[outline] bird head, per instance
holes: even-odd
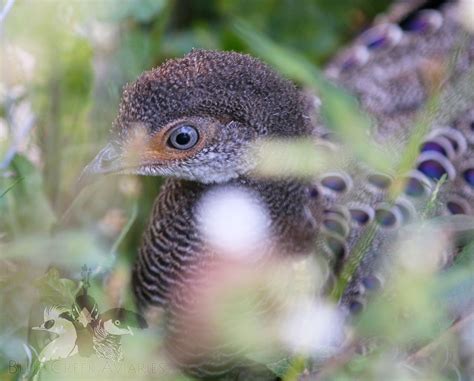
[[[55,306],[44,309],[44,319],[43,323],[39,326],[31,328],[34,330],[38,330],[45,331],[59,335],[61,335],[71,330],[75,330],[74,325],[72,322],[72,318],[69,312],[64,308]]]
[[[89,295],[83,291],[83,293],[77,295],[71,309],[76,321],[84,327],[88,326],[90,324],[97,319],[99,315],[98,306],[95,300]]]
[[[133,336],[133,328],[137,328],[142,329],[147,328],[147,324],[144,318],[138,314],[134,312],[121,308],[114,308],[107,311],[101,315],[101,320],[104,328],[108,334],[120,336],[129,334]]]
[[[253,143],[262,138],[283,137],[296,137],[308,135],[310,130],[308,119],[304,117],[306,108],[303,96],[290,81],[282,78],[270,68],[255,58],[234,52],[199,51],[194,51],[179,59],[169,60],[159,67],[144,73],[133,83],[125,87],[118,114],[111,135],[110,142],[85,169],[85,174],[93,174],[117,172],[144,175],[170,176],[205,183],[223,182],[249,173],[256,165],[250,154]]]

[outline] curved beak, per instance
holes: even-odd
[[[119,147],[112,143],[108,143],[83,170],[78,181],[78,188],[81,189],[95,181],[98,175],[120,172],[123,168],[122,157],[122,153]]]

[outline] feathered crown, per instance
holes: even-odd
[[[55,306],[46,307],[44,311],[44,321],[53,320],[55,320],[61,317],[60,315],[64,313],[66,313],[70,310],[67,307],[58,305],[53,305]]]

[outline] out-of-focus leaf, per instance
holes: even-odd
[[[91,267],[103,266],[108,267],[113,261],[113,257],[105,255],[99,244],[93,236],[84,232],[68,230],[52,236],[43,235],[39,234],[35,235],[31,234],[17,240],[4,243],[0,243],[0,250],[2,258],[17,259],[28,259],[33,262],[37,261],[43,264],[48,263],[52,263],[63,266],[75,267],[80,268],[84,263]]]
[[[382,337],[394,344],[409,347],[414,344],[426,341],[438,335],[449,326],[449,321],[445,315],[446,311],[440,308],[436,302],[431,291],[436,283],[433,278],[420,276],[398,276],[388,293],[379,296],[368,305],[367,311],[363,313],[359,320],[357,328],[358,333],[366,337]]]
[[[115,2],[110,0],[106,0],[107,8],[104,8],[109,11],[108,18],[111,21],[118,22],[125,18],[130,17],[139,22],[145,23],[150,21],[157,17],[158,14],[163,11],[167,3],[167,0],[125,0],[118,4]]]
[[[378,170],[390,173],[394,165],[392,156],[388,147],[381,147],[370,140],[369,130],[371,126],[371,119],[361,111],[355,99],[328,82],[320,71],[315,68],[306,58],[296,52],[284,48],[274,43],[257,32],[246,23],[242,21],[234,21],[234,28],[236,32],[249,46],[252,51],[274,66],[283,74],[308,86],[321,96],[323,104],[321,111],[326,121],[327,126],[334,130],[346,143],[346,147],[352,151],[359,158]]]
[[[470,257],[471,263],[464,264],[466,266],[454,266],[438,276],[435,286],[432,291],[434,298],[442,302],[442,304],[448,308],[456,314],[463,315],[463,311],[467,311],[470,306],[474,305],[474,262],[472,262],[474,257],[474,246],[471,245]]]
[[[53,267],[41,278],[36,281],[35,284],[40,294],[40,300],[44,303],[50,305],[57,305],[70,306],[74,301],[75,296],[80,286],[75,282],[69,279],[61,278],[57,269]]]
[[[0,198],[4,197],[7,193],[13,189],[19,182],[23,180],[23,177],[20,177],[16,179],[11,185],[7,186],[7,188],[0,193]]]
[[[313,178],[319,173],[330,168],[334,168],[337,162],[337,157],[328,150],[318,150],[313,141],[299,139],[294,141],[288,140],[277,140],[273,139],[260,142],[255,147],[255,155],[251,156],[259,158],[256,170],[259,175],[266,176],[285,176],[289,175],[306,178]]]
[[[10,166],[16,175],[16,179],[23,178],[23,181],[19,181],[10,191],[0,198],[0,213],[2,217],[0,220],[0,231],[6,232],[14,236],[23,236],[33,231],[38,232],[47,232],[55,221],[56,219],[49,202],[44,193],[44,183],[40,173],[24,156],[17,155],[14,159]],[[0,187],[6,187],[11,183],[11,179],[0,177]]]
[[[379,12],[386,8],[389,0],[383,0],[367,2],[358,0],[352,1],[300,0],[296,3],[282,0],[220,0],[215,3],[219,10],[229,18],[242,18],[262,33],[286,47],[302,52],[305,56],[319,64],[329,57],[350,35],[370,21],[371,15]]]

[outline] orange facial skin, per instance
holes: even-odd
[[[130,140],[127,150],[128,156],[131,156],[133,162],[138,162],[142,165],[153,164],[157,165],[184,160],[195,155],[205,147],[211,143],[217,132],[221,123],[217,120],[213,118],[203,117],[188,117],[176,120],[162,128],[150,137],[144,134],[146,133],[138,134]],[[188,149],[182,150],[172,147],[168,142],[170,136],[174,130],[183,125],[189,125],[195,128],[198,132],[199,137],[197,143],[192,147]],[[131,161],[127,160],[128,164]]]

